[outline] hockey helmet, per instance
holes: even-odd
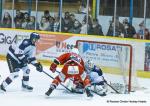
[[[87,68],[91,69],[95,66],[94,65],[93,61],[89,60],[87,60],[86,63],[85,63]]]
[[[73,53],[79,54],[79,50],[76,48],[74,48],[70,51]]]
[[[40,39],[40,35],[38,33],[34,32],[30,34],[30,38],[31,42],[34,38],[36,40]]]

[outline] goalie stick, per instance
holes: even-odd
[[[54,77],[53,77],[46,72],[44,71],[42,71],[42,72],[51,78],[54,79]],[[71,90],[61,83],[59,84],[68,90],[68,91],[73,92]]]
[[[94,91],[94,90],[90,90],[97,95],[102,96],[107,96],[103,94],[100,94]],[[56,70],[56,71],[59,75],[60,72]],[[72,79],[68,79],[72,81],[74,80]],[[70,89],[69,88],[69,90],[70,90]]]
[[[104,78],[103,76],[104,83],[107,85],[118,94],[122,94],[114,88],[109,84],[107,82]]]

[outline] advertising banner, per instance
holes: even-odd
[[[62,33],[45,32],[39,31],[38,33],[40,34],[41,38],[38,43],[37,46],[37,58],[41,60],[52,60],[62,54],[66,52],[69,52],[75,46],[77,41],[80,40],[92,41],[99,42],[119,43],[124,44],[128,44],[132,46],[133,50],[132,58],[133,58],[132,62],[136,70],[150,70],[149,61],[149,52],[150,42],[146,41],[146,42],[143,40],[127,39],[107,37],[89,36],[68,34]],[[114,52],[117,50],[118,46],[116,46],[108,44],[104,45],[105,44],[91,44],[83,43],[82,45],[83,49],[88,57],[89,58],[96,58],[94,59],[98,62],[97,63],[101,62],[102,65],[109,64],[109,66],[116,66],[120,60],[119,60],[115,57],[119,56]],[[14,42],[19,42],[26,38],[29,38],[30,33],[33,33],[30,31],[23,30],[5,29],[1,29],[0,32],[0,55],[6,55],[8,50],[9,45],[10,45]],[[102,61],[103,59],[103,62],[100,61]]]

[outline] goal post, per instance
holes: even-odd
[[[113,83],[118,83],[124,85],[124,89],[128,91],[129,92],[131,92],[132,84],[132,74],[135,75],[132,71],[133,67],[132,63],[133,61],[133,49],[131,45],[129,44],[118,43],[104,42],[95,41],[81,40],[77,40],[76,44],[79,50],[80,54],[82,57],[84,61],[89,60],[93,61],[94,63],[95,64],[102,68],[103,72],[106,73],[106,76],[109,81]]]

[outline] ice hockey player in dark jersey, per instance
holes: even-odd
[[[92,90],[100,94],[101,95],[105,96],[107,91],[107,85],[106,87],[105,82],[102,70],[100,69],[102,68],[100,68],[95,65],[94,64],[92,61],[88,60],[85,62],[85,68],[87,75],[88,75],[91,82],[92,87],[91,88]],[[83,86],[82,81],[81,83],[78,79],[74,79],[74,83],[73,84],[74,86],[72,87],[72,91],[78,93],[83,93]]]
[[[23,90],[28,91],[32,91],[33,89],[33,87],[28,85],[29,79],[30,70],[28,66],[28,64],[33,64],[31,65],[35,66],[37,71],[42,72],[43,68],[42,65],[38,62],[37,61],[35,56],[36,52],[36,42],[40,39],[40,35],[37,33],[34,32],[30,34],[30,38],[29,39],[25,39],[19,44],[13,44],[10,46],[6,57],[10,73],[10,75],[4,80],[0,86],[0,91],[6,92],[6,87],[10,84],[11,84],[12,81],[18,77],[20,69],[21,70],[23,71],[22,86]]]
[[[87,73],[91,81],[92,87],[94,91],[100,94],[105,96],[107,91],[107,85],[105,83],[106,80],[104,78],[102,69],[96,65],[93,64],[95,63],[91,62],[93,61],[87,60],[85,64],[86,73]]]

